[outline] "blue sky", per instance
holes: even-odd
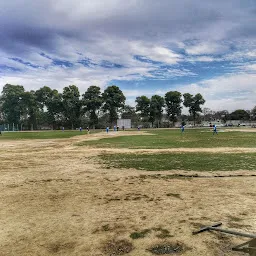
[[[230,111],[240,108],[249,109],[253,108],[256,104],[256,0],[210,0],[206,1],[196,0],[126,0],[93,0],[75,0],[71,1],[63,0],[37,0],[12,0],[0,2],[0,91],[6,83],[19,84],[24,86],[26,90],[34,90],[46,85],[61,91],[63,87],[73,84],[77,85],[82,93],[91,85],[99,85],[103,91],[106,86],[114,84],[120,87],[126,95],[128,104],[134,105],[135,96],[145,95],[149,97],[155,94],[163,95],[170,90],[193,93],[201,93],[206,100],[205,106],[215,110],[226,109]]]

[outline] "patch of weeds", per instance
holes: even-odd
[[[153,228],[153,230],[158,232],[160,232],[156,234],[156,238],[157,237],[161,239],[163,239],[168,237],[172,237],[174,236],[169,234],[171,233],[166,229],[160,228],[160,227],[158,228]]]
[[[151,232],[151,230],[149,229],[144,229],[146,230],[142,230],[141,232],[135,232],[131,233],[130,238],[135,239],[137,239],[144,238],[147,234]]]
[[[140,232],[133,232],[130,236],[130,238],[134,239],[138,239],[146,237],[145,236],[153,231],[157,232],[156,233],[156,237],[162,239],[169,237],[173,237],[167,229],[164,229],[160,227],[156,228],[148,229],[145,229]]]
[[[148,249],[147,250],[151,252],[151,253],[156,255],[173,254],[181,253],[183,250],[183,245],[180,243],[163,243],[165,244],[161,244],[155,245]]]
[[[180,194],[173,193],[169,193],[165,195],[170,196],[180,199],[181,199]]]
[[[105,254],[109,256],[122,255],[123,255],[127,254],[133,250],[133,244],[126,240],[110,240],[112,241],[108,241],[103,245],[102,249]]]

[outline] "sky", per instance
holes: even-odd
[[[177,91],[194,94],[201,93],[206,101],[204,106],[215,111],[219,110],[252,109],[256,104],[256,0],[141,0],[28,0],[0,0],[0,92],[6,83],[23,85],[26,90],[35,90],[45,86],[57,89],[61,92],[64,87],[73,84],[79,87],[82,95],[90,85],[96,85],[104,89],[110,85],[118,85],[127,98],[127,104],[134,105],[134,101],[137,96],[145,95],[149,97],[155,94],[163,96],[168,91]]]

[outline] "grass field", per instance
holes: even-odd
[[[77,131],[63,131],[65,132],[59,131],[37,131],[29,132],[25,131],[23,132],[2,132],[2,135],[0,135],[0,141],[3,140],[12,140],[31,139],[48,139],[65,138],[69,138],[74,136],[83,135],[87,134],[87,131],[81,131],[83,132]],[[97,131],[92,131],[89,133],[93,133]]]
[[[208,153],[192,153],[172,153],[150,154],[110,154],[100,155],[101,159],[105,162],[107,168],[133,168],[141,170],[152,171],[180,170],[195,171],[212,171],[216,170],[223,171],[251,170],[256,170],[256,153],[246,153],[248,154],[240,153],[230,154]]]
[[[153,130],[145,131],[149,134],[147,137],[143,136],[124,136],[112,138],[104,138],[100,140],[96,141],[89,141],[83,142],[79,144],[80,146],[84,145],[88,145],[93,147],[120,148],[145,148],[149,149],[176,148],[184,147],[186,148],[199,147],[203,148],[228,147],[255,147],[256,143],[256,139],[255,132],[248,132],[228,131],[224,129],[220,131],[218,135],[212,135],[212,131],[209,129],[189,129],[183,134],[177,129],[170,130],[169,129],[157,130]]]
[[[89,134],[77,132],[40,132],[4,133],[0,140],[0,255],[45,256],[143,256],[166,255],[238,256],[243,254],[231,250],[230,248],[248,240],[239,237],[212,232],[206,232],[193,236],[192,232],[202,226],[221,221],[224,228],[255,234],[256,226],[256,210],[255,206],[256,190],[256,136],[255,129],[220,131],[218,136],[213,136],[209,129],[187,129],[183,136],[179,130],[160,130],[112,132],[108,134],[101,132]]]

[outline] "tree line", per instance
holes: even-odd
[[[182,94],[177,91],[169,91],[164,96],[154,95],[150,98],[143,96],[137,97],[135,101],[137,106],[133,107],[125,104],[126,98],[121,89],[116,85],[109,86],[102,92],[99,86],[90,86],[82,95],[77,86],[71,85],[63,88],[63,92],[58,92],[58,90],[45,86],[35,91],[25,91],[24,87],[20,85],[16,85],[6,84],[3,88],[0,98],[0,124],[13,124],[18,125],[19,129],[39,129],[43,127],[50,127],[57,130],[63,126],[72,129],[79,127],[102,128],[109,126],[113,126],[118,118],[132,119],[133,125],[142,125],[156,127],[163,127],[163,120],[168,121],[168,127],[174,124],[178,120],[182,121],[191,120],[195,123],[203,119],[201,113],[203,112],[205,118],[213,119],[213,113],[208,109],[201,108],[205,101],[201,94],[192,95],[188,93]],[[236,119],[246,118],[243,110],[239,110],[230,114],[226,112],[220,113],[220,118],[234,117]],[[183,106],[188,108],[190,115],[181,115],[181,111]],[[215,116],[219,113],[215,111]]]
[[[108,86],[102,94],[99,87],[95,86],[90,86],[85,93],[81,95],[77,86],[73,85],[64,88],[62,93],[60,93],[55,89],[45,86],[35,91],[25,91],[24,87],[20,85],[16,85],[6,84],[3,88],[0,98],[0,122],[11,124],[18,124],[25,129],[37,129],[43,126],[50,126],[54,129],[58,129],[62,126],[73,129],[81,126],[85,124],[94,128],[97,126],[99,117],[103,115],[107,115],[107,122],[112,123],[116,121],[119,112],[124,106],[126,99],[121,90],[116,86]]]

